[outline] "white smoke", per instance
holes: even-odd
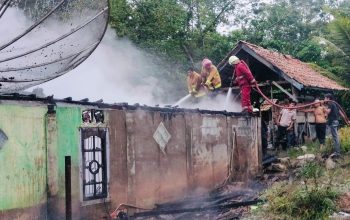
[[[17,92],[30,86],[36,85],[59,76],[72,68],[74,64],[86,58],[91,50],[96,46],[103,33],[104,28],[107,21],[107,16],[100,11],[92,11],[88,15],[80,17],[68,17],[65,19],[60,18],[58,14],[53,14],[43,21],[28,33],[18,39],[0,51],[0,71],[2,80],[0,93],[4,93]],[[6,45],[14,39],[23,33],[39,19],[33,18],[23,9],[10,7],[0,20],[0,46]],[[87,24],[79,30],[75,28],[83,24]],[[74,29],[78,30],[76,32],[70,32]],[[55,42],[53,41],[60,38],[60,40]],[[92,22],[85,23],[88,20]],[[41,13],[38,17],[42,17]],[[41,47],[46,44],[46,47]]]
[[[100,45],[88,59],[82,64],[72,71],[61,77],[41,85],[46,95],[54,94],[56,98],[72,97],[77,100],[85,98],[89,98],[91,101],[100,99],[102,98],[106,103],[125,102],[132,104],[137,103],[150,105],[161,104],[163,100],[159,99],[160,96],[154,93],[159,92],[160,80],[151,75],[156,71],[162,70],[166,71],[166,67],[155,64],[154,60],[154,56],[142,51],[135,46],[127,39],[118,39],[114,31],[109,27],[104,38]],[[240,96],[233,95],[228,103],[224,94],[220,94],[213,98],[206,98],[187,100],[178,107],[182,108],[211,110],[237,112],[241,111],[240,100]],[[163,96],[169,96],[176,101],[170,89],[167,91],[161,91]],[[170,84],[180,82],[167,82]]]
[[[186,85],[182,85],[184,89],[183,92],[175,91],[174,88],[179,88],[179,84],[184,84],[185,80],[181,81],[164,80],[159,78],[163,76],[163,72],[169,74],[169,69],[175,69],[176,67],[169,68],[169,64],[165,65],[159,64],[161,59],[141,50],[134,45],[127,39],[122,39],[118,38],[114,30],[109,27],[101,43],[88,59],[75,69],[58,78],[27,90],[28,92],[33,90],[43,92],[37,88],[42,88],[45,95],[54,95],[55,98],[59,98],[71,97],[75,100],[86,98],[92,101],[103,99],[105,103],[115,103],[126,102],[130,104],[138,103],[150,105],[161,104],[165,100],[173,100],[169,104],[174,103],[179,97],[173,94],[186,93],[185,89]],[[215,110],[240,111],[240,106],[236,100],[229,102],[229,105],[225,104],[226,95],[219,95],[214,98],[205,98],[191,102],[185,102],[179,107]],[[1,21],[18,27],[19,31],[25,29],[32,21],[26,18],[24,14],[17,10],[10,8],[6,14],[5,20]],[[58,32],[57,27],[62,26],[51,20],[42,27],[40,33],[45,41]],[[42,41],[37,34],[29,34],[24,42],[39,43]],[[0,40],[6,41],[13,37],[12,35],[1,35]],[[10,25],[1,25],[1,32],[6,33]],[[22,61],[29,62],[29,59],[22,59]],[[74,37],[72,40],[77,41]],[[20,66],[24,66],[22,62]]]
[[[136,48],[129,40],[123,39],[117,39],[116,35],[112,29],[108,28],[103,40],[99,46],[87,60],[75,69],[61,77],[43,84],[39,86],[44,89],[45,94],[53,94],[57,98],[72,97],[75,99],[89,98],[91,101],[101,99],[101,98],[107,103],[122,102],[147,104],[152,105],[158,103],[153,93],[154,89],[158,84],[158,80],[151,76],[153,70],[161,68],[152,62],[152,57]]]
[[[234,94],[233,96],[229,96],[229,98],[227,101],[227,95],[221,94],[216,95],[218,96],[213,97],[193,98],[195,97],[190,98],[193,100],[185,100],[181,105],[180,103],[178,107],[184,108],[195,109],[203,109],[217,111],[225,111],[225,110],[229,112],[238,112],[242,111],[239,94]]]

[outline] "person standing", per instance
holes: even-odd
[[[296,111],[295,109],[291,109],[283,108],[280,113],[277,121],[278,129],[278,136],[277,138],[280,144],[285,137],[286,137],[287,141],[287,147],[290,148],[294,143],[294,126],[296,119]],[[296,102],[292,101],[291,101],[288,106],[288,107],[292,108],[295,106]]]
[[[327,110],[325,106],[323,105],[319,99],[315,99],[315,101],[314,108],[303,110],[303,112],[311,112],[314,114],[315,118],[315,124],[316,136],[320,144],[320,148],[322,149],[324,147],[325,143],[326,132],[327,122]]]
[[[340,143],[338,134],[339,118],[340,113],[338,108],[336,104],[332,102],[334,99],[332,94],[329,93],[325,95],[325,99],[324,99],[327,104],[328,108],[326,110],[327,115],[328,113],[327,124],[330,130],[334,144],[334,151],[333,155],[338,156],[340,155]]]
[[[230,65],[234,65],[233,78],[236,79],[232,82],[235,82],[240,87],[241,101],[242,108],[243,112],[248,113],[252,113],[253,111],[253,107],[251,103],[251,97],[250,99],[251,89],[251,85],[257,84],[256,83],[256,81],[253,76],[247,64],[242,60],[235,56],[231,56],[228,61]]]

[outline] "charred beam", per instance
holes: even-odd
[[[143,212],[137,213],[132,216],[132,219],[139,217],[141,217],[156,216],[166,214],[176,214],[190,212],[200,212],[212,210],[216,210],[233,208],[237,208],[239,207],[252,205],[263,202],[263,201],[258,199],[256,200],[252,200],[227,204],[225,205],[217,205],[204,207],[200,207],[183,209],[163,210],[158,210]]]

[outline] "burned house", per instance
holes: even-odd
[[[173,201],[192,195],[209,192],[227,180],[244,181],[260,172],[261,168],[260,135],[260,117],[245,117],[237,113],[215,111],[193,110],[139,106],[133,106],[126,104],[106,104],[102,102],[74,101],[70,98],[56,101],[53,97],[39,98],[32,96],[16,95],[0,96],[0,160],[2,164],[0,170],[0,220],[66,219],[103,219],[120,204],[125,203],[144,208],[153,208],[155,204]]]
[[[267,96],[276,103],[287,98],[297,101],[299,103],[309,103],[322,94],[347,89],[336,82],[322,75],[310,66],[310,65],[290,56],[266,49],[256,45],[242,41],[240,41],[234,49],[228,53],[226,57],[217,65],[222,79],[222,84],[224,88],[229,86],[232,79],[233,67],[227,63],[230,56],[234,55],[242,59],[248,64],[262,91]],[[259,93],[252,91],[252,102],[256,108],[260,108],[261,117],[262,121],[268,122],[270,131],[274,131],[274,124],[278,116],[280,109],[277,108],[264,101]],[[310,136],[315,136],[314,128],[313,124],[314,120],[313,114],[309,113],[298,112],[297,121],[299,125],[294,128],[300,144],[303,134]],[[272,133],[270,142],[273,143],[273,132]],[[236,87],[234,92],[238,93],[238,88]]]

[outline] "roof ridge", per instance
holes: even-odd
[[[263,47],[244,41],[240,41],[240,45],[241,44],[245,45],[252,50],[258,55],[270,63],[274,66],[282,70],[289,77],[293,79],[307,87],[324,88],[341,90],[348,89],[334,80],[328,77],[323,75],[316,70],[310,67],[307,63],[302,61],[299,59],[288,54],[284,54],[280,52],[271,49],[267,49]]]
[[[280,52],[276,50],[268,49],[258,45],[245,41],[241,40],[239,41],[243,43],[244,44],[248,44],[246,45],[252,46],[254,47],[263,49],[268,51],[269,52],[273,53],[277,53],[283,56],[288,59],[295,59],[299,60],[293,56],[289,54],[285,54]]]

